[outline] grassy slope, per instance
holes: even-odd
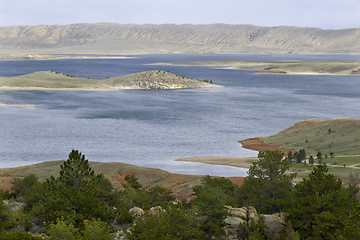
[[[298,150],[303,148],[306,149],[307,153],[316,154],[319,150],[324,154],[333,152],[337,155],[342,154],[360,154],[360,119],[344,119],[328,120],[312,119],[297,123],[291,127],[271,136],[260,138],[263,142],[273,144],[280,145],[285,148]]]
[[[290,127],[276,134],[265,137],[261,137],[240,141],[243,145],[243,147],[257,151],[272,150],[278,149],[287,153],[290,149],[293,153],[301,149],[305,149],[307,154],[307,159],[312,155],[315,159],[315,164],[318,164],[316,157],[317,152],[321,151],[323,157],[322,162],[327,164],[329,168],[329,172],[340,178],[347,179],[351,173],[358,173],[360,176],[360,119],[339,119],[329,120],[311,119],[297,123]],[[307,176],[312,171],[313,167],[303,163],[294,163],[292,167],[292,171],[297,172],[298,181]],[[334,153],[335,157],[331,159],[330,152]]]

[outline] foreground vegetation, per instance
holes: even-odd
[[[144,189],[135,177],[131,175],[126,176],[122,189],[116,192],[109,180],[102,175],[94,172],[85,158],[80,152],[73,150],[66,161],[62,162],[57,178],[53,176],[42,182],[33,174],[13,180],[12,192],[1,192],[1,198],[5,200],[0,202],[0,239],[131,239],[251,239],[360,239],[360,204],[357,197],[359,180],[356,176],[347,185],[332,175],[326,165],[320,164],[314,167],[308,177],[294,186],[291,182],[297,174],[287,173],[292,163],[279,151],[265,151],[259,153],[259,160],[250,167],[248,176],[241,187],[224,178],[203,177],[202,182],[193,188],[194,197],[183,202],[178,201],[170,190],[161,186],[156,186]],[[267,230],[268,226],[259,220],[237,225],[236,232],[232,233],[226,230],[225,223],[229,213],[224,206],[243,207],[254,206],[260,214],[274,214],[286,211],[285,225],[275,234],[269,234]]]

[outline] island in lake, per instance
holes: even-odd
[[[149,71],[137,73],[124,76],[102,79],[79,78],[71,75],[52,71],[42,71],[20,76],[10,77],[0,77],[0,90],[19,90],[23,89],[34,90],[48,89],[59,90],[112,90],[135,89],[175,89],[198,88],[205,88],[222,87],[206,80],[199,80],[187,78],[168,72],[157,70],[153,70]]]

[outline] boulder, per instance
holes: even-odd
[[[246,221],[247,221],[247,217],[248,211],[246,207],[241,207],[243,208],[233,208],[229,209],[229,215],[231,216],[238,217]]]
[[[149,213],[153,215],[157,215],[161,212],[165,212],[167,210],[161,208],[163,207],[160,206],[154,206],[156,207],[152,207],[149,209]]]
[[[9,206],[10,209],[9,210],[13,212],[17,212],[18,211],[25,205],[24,203],[13,200],[3,200],[3,203],[8,206]]]
[[[248,212],[248,221],[249,227],[252,221],[256,224],[257,224],[259,220],[259,216],[256,209],[254,207],[250,206],[249,205]]]
[[[224,222],[228,225],[232,225],[230,226],[236,227],[242,224],[246,224],[246,221],[241,218],[233,216],[227,216],[224,221],[226,221]]]
[[[138,207],[134,207],[134,208],[129,209],[129,213],[133,216],[132,217],[140,216],[144,214],[144,210]]]
[[[261,217],[261,218],[263,222],[267,227],[264,231],[265,235],[269,237],[272,236],[278,237],[280,234],[282,230],[282,227],[287,225],[283,214],[274,214],[270,215],[266,214],[262,214]]]

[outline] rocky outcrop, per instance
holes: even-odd
[[[174,89],[197,88],[205,88],[220,87],[219,85],[213,84],[206,81],[197,80],[184,77],[169,72],[158,70],[151,70],[149,71],[136,73],[125,76],[117,77],[112,78],[103,80],[103,84],[108,87],[114,89],[150,89],[154,90],[159,89]]]
[[[251,226],[251,224],[257,224],[259,221],[259,216],[255,208],[251,206],[247,207],[238,208],[234,208],[230,206],[224,206],[227,210],[229,215],[225,218],[225,229],[228,234],[236,239],[238,232],[240,228],[244,228],[246,226]]]
[[[11,200],[3,200],[4,204],[9,207],[9,209],[10,211],[15,212],[19,211],[25,204],[24,203],[13,200],[9,199]]]
[[[256,209],[252,206],[239,208],[234,208],[230,206],[224,206],[227,210],[229,215],[225,218],[225,229],[228,234],[229,239],[239,239],[238,236],[239,230],[244,229],[245,226],[249,227],[253,224],[257,224],[261,220],[265,225],[264,234],[270,239],[274,238],[279,237],[283,227],[287,226],[284,214],[258,214]]]
[[[150,212],[148,213],[154,215],[158,215],[162,212],[166,212],[166,211],[164,208],[163,210],[161,206],[154,206],[156,207],[151,207],[148,212]]]
[[[287,226],[284,214],[280,213],[281,214],[274,214],[268,215],[270,214],[264,214],[260,215],[261,219],[266,226],[267,226],[264,230],[266,236],[279,237],[283,227]]]

